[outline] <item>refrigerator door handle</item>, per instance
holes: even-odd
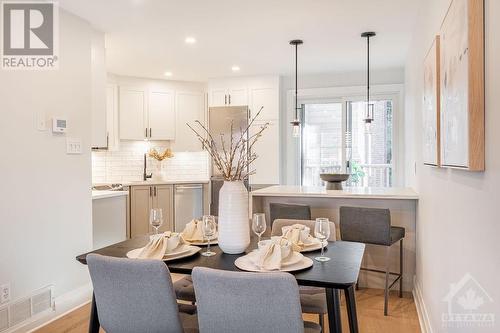
[[[225,100],[224,104],[227,105],[227,96],[225,93]]]
[[[229,95],[228,101],[230,102],[228,103],[230,106],[231,102],[231,96],[229,93],[228,97]]]

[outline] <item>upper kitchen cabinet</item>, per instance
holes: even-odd
[[[99,148],[104,149],[108,148],[108,132],[107,125],[106,102],[106,68],[105,55],[104,34],[95,30],[92,35],[91,44],[91,78],[92,82],[91,97],[91,117],[92,125],[91,146],[94,148]]]
[[[175,120],[176,116],[175,112],[174,95],[174,91],[165,91],[151,90],[149,94],[149,101],[148,124],[149,130],[148,137],[152,140],[174,140],[175,138],[176,125]]]
[[[175,139],[175,94],[173,91],[153,89],[149,90],[142,88],[124,86],[120,86],[120,139],[125,140],[141,140],[145,139],[158,140],[171,140]]]
[[[210,89],[209,94],[209,102],[210,106],[239,106],[248,105],[248,92],[246,86],[238,86],[240,87],[224,88],[216,88]]]
[[[258,120],[264,120],[266,121],[279,119],[279,107],[280,95],[279,97],[280,86],[279,77],[266,77],[262,78],[258,78],[251,81],[249,88],[249,95],[250,97],[249,106],[252,118],[263,106],[263,109],[259,116]]]
[[[147,121],[146,107],[147,105],[146,96],[146,91],[139,88],[120,86],[119,91],[120,135],[120,139],[127,140],[143,140],[149,136],[149,131]]]
[[[174,151],[202,151],[202,146],[190,128],[185,123],[193,124],[197,120],[201,122],[204,126],[206,124],[205,117],[205,94],[201,92],[177,92],[176,95],[176,136],[174,141],[172,142],[171,147]]]

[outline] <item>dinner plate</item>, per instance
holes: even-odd
[[[321,249],[321,243],[315,243],[315,244],[308,246],[304,247],[300,252],[309,252],[316,251]],[[328,241],[324,241],[323,243],[325,247],[328,245]]]
[[[235,260],[235,266],[241,270],[255,272],[277,272],[277,271],[263,270],[256,266],[248,256],[243,256]],[[301,260],[295,264],[289,265],[283,267],[278,271],[284,272],[289,272],[296,271],[308,268],[313,265],[313,261],[309,258],[303,256]]]
[[[207,241],[203,242],[191,242],[185,241],[192,245],[201,246],[207,246],[208,244],[208,242]],[[214,239],[210,241],[210,245],[216,245],[218,244],[218,240],[216,239]]]
[[[187,245],[183,245],[178,247],[179,248],[183,248],[181,252],[180,250],[175,254],[172,252],[168,254],[164,255],[163,259],[161,260],[165,261],[169,261],[187,257],[191,256],[195,254],[201,250],[201,248],[196,246]],[[133,259],[137,259],[139,255],[143,248],[138,248],[127,252],[126,256],[129,258]]]

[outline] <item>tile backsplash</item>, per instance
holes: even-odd
[[[157,141],[153,142],[139,141],[122,141],[118,150],[110,151],[92,151],[92,179],[93,183],[115,183],[135,181],[141,181],[143,178],[143,164],[144,154],[150,147],[156,149],[161,153],[169,147],[168,143]],[[147,172],[153,174],[153,178],[161,178],[166,180],[181,181],[203,181],[209,179],[209,156],[205,151],[199,152],[174,152],[174,157],[165,159],[161,162],[147,156]]]

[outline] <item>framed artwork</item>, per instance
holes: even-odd
[[[442,166],[447,167],[460,168],[473,171],[484,171],[484,0],[453,0],[443,21],[440,33],[440,129],[441,151],[440,161]]]
[[[440,166],[440,79],[440,37],[436,36],[429,51],[426,56],[424,62],[424,80],[423,103],[423,161],[425,165]]]

